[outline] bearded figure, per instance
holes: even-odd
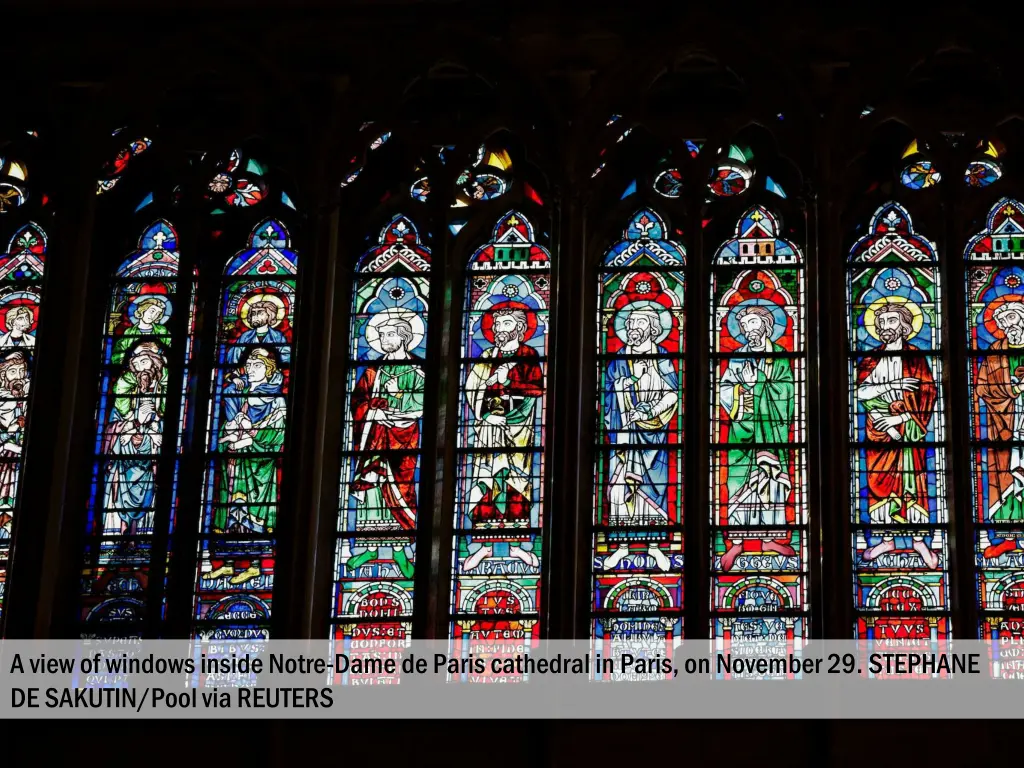
[[[985,404],[988,418],[988,439],[1000,443],[987,448],[988,507],[985,517],[991,522],[1011,525],[989,530],[989,545],[982,554],[987,560],[1024,548],[1024,309],[1019,302],[1005,302],[993,311],[992,317],[1002,334],[990,347],[996,354],[980,358],[976,393]]]
[[[774,355],[786,351],[772,340],[776,317],[768,307],[748,304],[737,311],[736,318],[747,342],[736,351],[740,356],[730,359],[720,381],[720,404],[723,420],[728,424],[727,481],[727,503],[721,524],[728,527],[724,534],[726,549],[721,561],[722,570],[729,571],[738,556],[744,552],[793,557],[792,532],[787,528],[795,523],[795,509],[791,501],[792,482],[787,451],[779,446],[791,441],[795,402],[794,376],[789,358]],[[741,530],[749,526],[778,526],[777,530]]]
[[[279,308],[273,301],[263,301],[254,301],[249,307],[246,323],[251,327],[239,336],[236,343],[228,350],[227,359],[230,364],[239,364],[246,357],[250,347],[265,346],[273,346],[281,363],[290,362],[290,347],[287,337],[277,329]]]
[[[665,526],[670,518],[667,506],[669,475],[669,455],[666,449],[668,428],[678,410],[678,377],[671,360],[653,357],[664,352],[657,342],[665,332],[659,312],[652,308],[634,308],[625,318],[626,340],[625,354],[645,357],[612,360],[608,365],[607,376],[613,387],[604,397],[604,418],[607,431],[619,448],[610,454],[608,494],[608,525],[633,530],[609,530],[608,541],[616,549],[603,563],[604,570],[613,569],[627,556],[631,545],[645,547],[661,571],[668,571],[672,564],[659,545],[667,541],[667,530],[652,530],[652,526]]]
[[[908,341],[914,334],[912,312],[904,303],[888,302],[875,310],[874,330],[887,355],[864,358],[859,365],[856,398],[867,415],[865,433],[871,446],[865,450],[869,499],[867,511],[861,514],[862,523],[877,526],[889,524],[928,524],[936,522],[929,510],[927,451],[921,444],[927,437],[932,413],[937,397],[937,388],[926,357],[911,354],[919,349]],[[867,562],[887,552],[903,549],[915,550],[930,569],[938,566],[938,557],[930,547],[931,533],[927,528],[901,530],[867,529],[866,534],[869,546],[862,555]]]
[[[474,364],[468,375],[465,390],[473,425],[474,437],[467,500],[473,533],[469,538],[469,554],[463,566],[466,571],[475,570],[485,558],[506,553],[536,569],[540,559],[532,552],[535,534],[525,529],[539,527],[539,512],[534,503],[533,449],[536,443],[538,414],[537,401],[543,392],[543,375],[536,350],[525,343],[528,325],[526,309],[498,306],[492,310],[494,346],[483,351],[481,361]]]
[[[26,400],[29,388],[27,353],[20,351],[14,351],[6,355],[0,363],[0,430],[2,434],[0,448],[0,497],[0,509],[14,507],[17,495],[26,420]],[[0,518],[0,528],[4,521]]]

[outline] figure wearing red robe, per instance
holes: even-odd
[[[937,567],[937,557],[930,547],[930,532],[927,527],[937,522],[929,504],[927,449],[917,445],[926,439],[937,396],[937,387],[926,358],[901,352],[915,353],[919,349],[906,341],[913,332],[911,311],[901,304],[890,304],[876,311],[876,330],[890,355],[863,359],[859,366],[857,397],[866,414],[865,429],[867,441],[878,444],[865,448],[870,508],[861,514],[861,522],[878,528],[866,531],[869,546],[862,555],[867,562],[896,549],[912,549],[918,552],[929,567]],[[885,530],[885,525],[922,524],[922,530],[895,529]]]
[[[352,475],[350,490],[355,509],[354,531],[361,534],[382,533],[382,537],[364,536],[356,539],[347,566],[352,570],[368,562],[385,558],[383,551],[393,551],[393,559],[406,578],[413,574],[411,542],[402,546],[393,534],[415,529],[417,509],[416,473],[420,438],[420,421],[423,411],[423,371],[407,351],[413,334],[408,320],[397,318],[379,328],[380,340],[388,364],[364,369],[354,389],[351,402],[354,448],[361,452]]]

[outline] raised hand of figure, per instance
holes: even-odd
[[[500,365],[495,372],[495,376],[498,382],[505,385],[509,380],[509,376],[516,364],[513,362],[508,362]]]
[[[757,380],[757,371],[756,367],[752,361],[746,360],[743,365],[741,371],[741,377],[743,382],[748,386],[753,386]]]
[[[888,416],[884,416],[874,419],[874,423],[877,428],[884,431],[897,428],[905,422],[902,417],[898,415],[890,415]]]
[[[906,391],[916,391],[920,385],[920,379],[915,377],[905,377],[894,380],[892,383],[894,389]]]

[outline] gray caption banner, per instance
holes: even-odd
[[[116,716],[141,719],[276,718],[315,719],[537,718],[650,719],[685,718],[776,719],[801,718],[903,718],[908,711],[929,718],[1003,718],[1015,710],[1024,692],[1024,643],[967,641],[814,641],[802,646],[792,641],[685,641],[675,646],[642,637],[594,645],[590,640],[514,641],[282,641],[213,640],[197,641],[0,641],[0,719],[90,719]]]

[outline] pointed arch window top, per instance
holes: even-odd
[[[631,219],[624,233],[625,239],[629,240],[650,239],[658,240],[664,238],[665,225],[661,217],[650,209],[645,209],[637,212]]]
[[[169,222],[161,219],[150,225],[143,233],[139,241],[139,248],[124,261],[116,273],[118,278],[176,277],[178,273],[179,257],[177,250],[177,233]]]
[[[249,238],[249,248],[235,255],[224,272],[229,275],[248,275],[260,277],[270,277],[280,275],[293,275],[297,273],[297,254],[290,249],[290,238],[287,230],[279,221],[268,219],[255,226]]]
[[[29,222],[18,230],[11,239],[7,254],[0,256],[0,282],[12,282],[38,279],[43,275],[47,241],[45,233],[41,227],[33,222]]]
[[[145,231],[140,239],[139,249],[144,251],[153,250],[166,250],[173,251],[177,249],[177,235],[172,225],[165,220],[158,220]]]
[[[685,264],[685,248],[679,243],[664,239],[666,227],[662,218],[651,209],[642,209],[632,216],[624,231],[623,240],[613,245],[605,254],[604,265],[610,268],[628,267],[633,268],[640,267],[681,266]]]
[[[290,237],[288,231],[280,221],[268,219],[255,226],[249,238],[248,243],[250,248],[268,248],[285,249],[290,248]]]
[[[896,202],[889,202],[879,207],[872,217],[868,232],[855,243],[850,252],[850,261],[879,263],[896,262],[937,262],[937,248],[933,242],[915,232],[911,218],[906,209]]]
[[[1018,201],[1008,198],[1002,198],[990,209],[986,222],[986,229],[972,237],[965,250],[965,259],[982,261],[1018,259],[1024,258],[1024,206]]]
[[[413,273],[430,271],[430,250],[422,244],[418,230],[411,219],[399,213],[381,231],[377,245],[366,252],[358,261],[357,272],[380,273],[396,271]]]
[[[746,212],[737,225],[735,236],[724,242],[715,257],[715,262],[719,264],[796,264],[802,262],[802,255],[798,247],[790,241],[779,237],[780,221],[776,215],[763,206],[754,206]]]
[[[470,269],[475,270],[501,271],[520,270],[541,270],[548,269],[550,265],[550,256],[547,250],[533,241],[534,228],[527,218],[517,211],[510,211],[499,219],[493,231],[492,240],[476,251],[470,259]]]
[[[396,243],[417,244],[421,242],[418,230],[411,220],[406,216],[399,214],[394,217],[382,230],[379,239],[380,245],[388,245]]]
[[[533,226],[525,216],[515,211],[508,211],[497,223],[493,232],[493,242],[500,243],[529,242],[534,239],[534,233]]]

